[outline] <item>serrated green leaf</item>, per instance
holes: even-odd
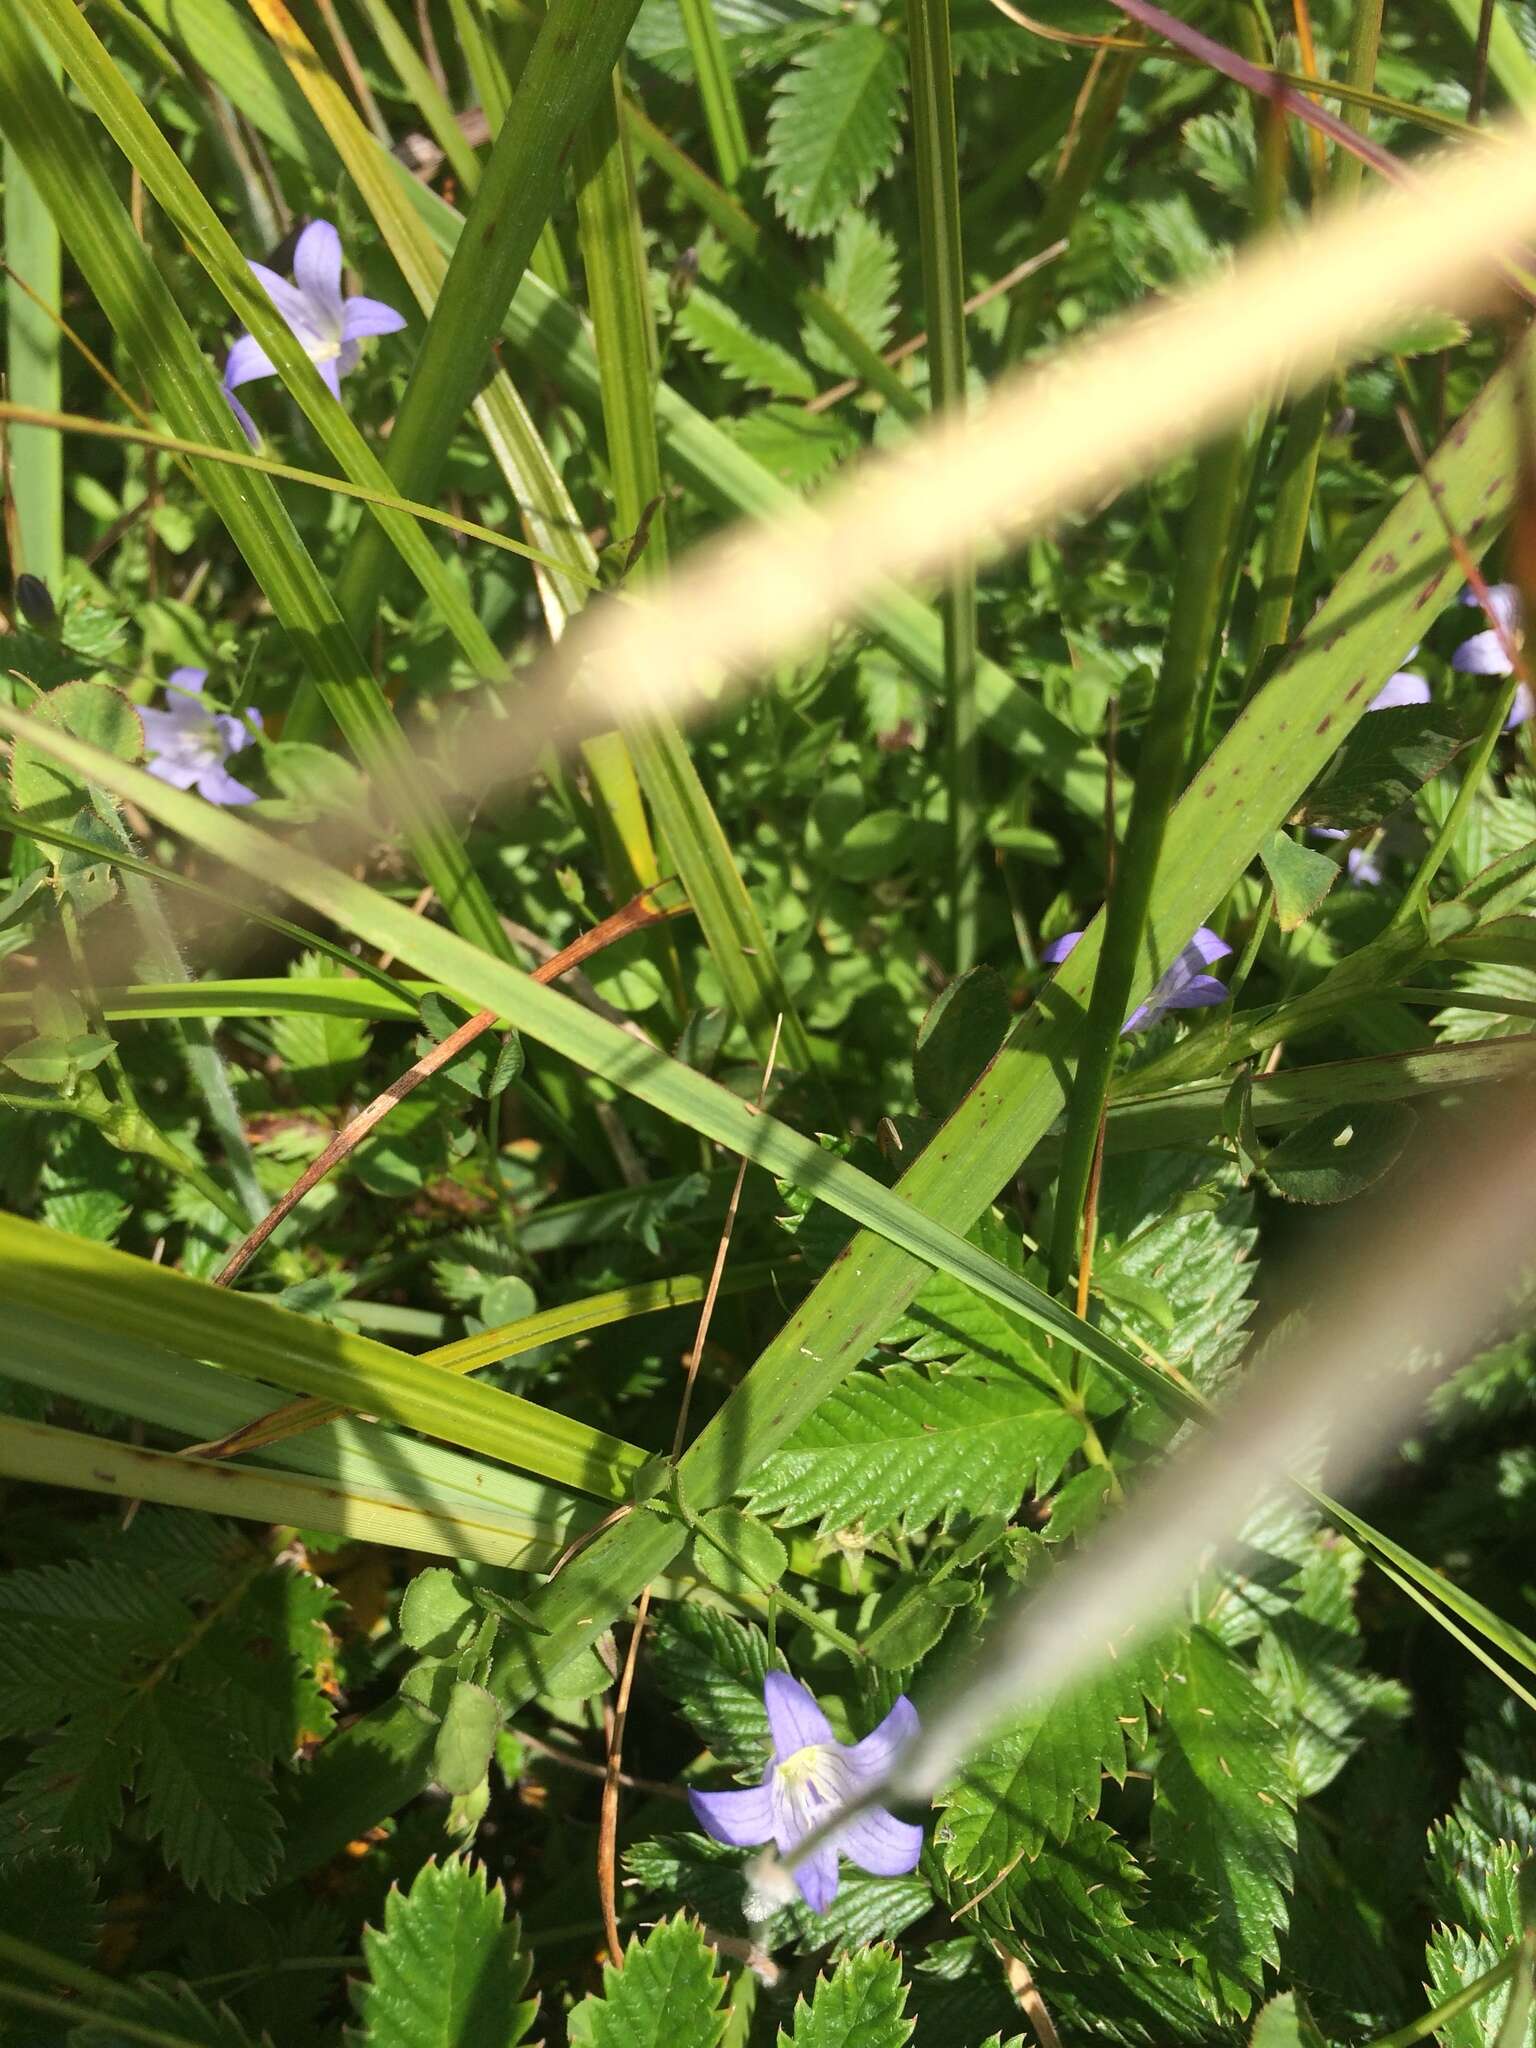
[[[968,1762],[958,1782],[944,1798],[944,1819],[938,1839],[946,1867],[955,1877],[983,1883],[1021,1858],[1037,1859],[1050,1839],[1062,1841],[1098,1809],[1104,1776],[1123,1782],[1129,1754],[1146,1744],[1148,1706],[1164,1697],[1163,1653],[1151,1648],[1107,1661],[1090,1681],[1076,1687],[1044,1712],[1021,1715],[991,1738]]]
[[[1195,1877],[1216,1900],[1216,1915],[1202,1938],[1196,1968],[1227,2010],[1242,2016],[1262,1982],[1263,1967],[1278,1960],[1277,1932],[1286,1922],[1296,1840],[1290,1780],[1283,1743],[1253,1676],[1237,1656],[1203,1628],[1196,1628],[1164,1695],[1162,1723],[1164,1745],[1156,1772],[1153,1837],[1159,1855]]]
[[[899,265],[895,245],[888,233],[861,210],[849,210],[839,219],[823,273],[822,292],[872,348],[883,351],[894,332]],[[850,367],[821,329],[807,325],[803,334],[806,353],[814,363],[840,377],[850,374]]]
[[[757,332],[735,308],[703,286],[695,286],[676,315],[676,328],[701,355],[730,378],[781,397],[806,400],[815,394],[815,382],[807,368],[781,344]]]
[[[1263,1174],[1279,1195],[1292,1202],[1329,1205],[1349,1200],[1377,1182],[1396,1163],[1417,1125],[1413,1112],[1404,1105],[1384,1103],[1329,1109],[1291,1132],[1265,1155]]]
[[[371,1038],[367,1021],[318,1010],[275,1015],[270,1026],[273,1045],[287,1080],[305,1103],[328,1108],[340,1102],[351,1086]],[[300,982],[332,982],[341,978],[340,966],[328,957],[308,951],[290,965],[290,979]]]
[[[707,1606],[673,1602],[660,1617],[652,1650],[652,1666],[659,1683],[677,1704],[712,1754],[726,1767],[740,1771],[760,1770],[769,1745],[763,1694],[766,1675],[772,1667],[767,1642],[761,1631]]]
[[[755,1511],[790,1525],[816,1520],[823,1532],[862,1524],[868,1531],[895,1525],[917,1530],[958,1511],[1012,1514],[1027,1491],[1047,1489],[1082,1441],[1082,1425],[1063,1409],[1054,1391],[1017,1371],[1000,1370],[993,1379],[955,1375],[934,1379],[911,1367],[896,1366],[882,1374],[862,1373],[847,1380],[754,1474],[752,1496]]]
[[[1318,909],[1343,872],[1338,862],[1325,853],[1307,846],[1283,832],[1277,832],[1260,848],[1260,859],[1273,887],[1276,923],[1281,932],[1294,931]]]
[[[860,446],[860,436],[846,418],[833,411],[813,413],[804,405],[772,400],[737,419],[721,420],[722,431],[782,483],[798,489],[849,458]]]
[[[785,220],[801,234],[816,235],[833,228],[847,207],[861,202],[893,164],[899,145],[904,68],[898,43],[873,26],[850,21],[797,55],[779,84],[768,120],[769,190]]]
[[[126,1783],[135,1770],[144,1716],[123,1712],[106,1724],[93,1718],[69,1722],[34,1753],[27,1764],[8,1781],[0,1816],[0,1858],[45,1849],[68,1850],[92,1865],[104,1861],[122,1815]]]
[[[276,1870],[279,1823],[274,1793],[254,1751],[194,1693],[163,1683],[150,1695],[141,1718],[141,1753],[136,1785],[143,1803],[146,1827],[168,1861],[189,1883],[218,1897],[243,1899],[264,1888]]]
[[[143,729],[137,713],[120,691],[102,682],[71,680],[50,691],[33,708],[34,715],[126,762],[136,762],[143,753]],[[18,741],[13,750],[10,771],[11,792],[17,809],[36,816],[40,822],[67,824],[77,811],[87,787],[82,778],[52,762],[25,741]],[[56,866],[60,857],[56,849],[44,848]]]
[[[154,2030],[154,2038],[186,2044],[186,2048],[267,2048],[267,2037],[254,2038],[224,2005],[208,2006],[190,1985],[155,1972],[123,1982],[115,1989],[119,2004],[118,2018],[133,2024],[134,2032],[115,2024],[112,2016],[102,2015],[80,2022],[69,2035],[70,2048],[143,2048],[147,2029]]]
[[[798,1999],[791,2027],[778,2032],[779,2048],[903,2048],[912,2035],[914,2021],[906,2017],[907,1989],[895,1951],[883,1947],[844,1957],[830,1976],[819,1976],[810,2000]]]
[[[1368,1734],[1408,1711],[1409,1697],[1403,1686],[1361,1669],[1361,1648],[1353,1594],[1363,1563],[1360,1553],[1314,1532],[1300,1579],[1299,1597],[1279,1610],[1259,1640],[1257,1679],[1281,1736],[1293,1800],[1316,1795],[1328,1786]]]
[[[392,1888],[384,1904],[384,1929],[366,1928],[363,1938],[369,1979],[354,1992],[363,2030],[349,2036],[361,2048],[513,2048],[525,2038],[537,2012],[537,2000],[520,2002],[531,1968],[516,1918],[508,1922],[502,1886],[489,1887],[482,1867],[456,1859],[423,1864],[406,1894]]]
[[[680,1917],[660,1923],[643,1941],[635,1937],[626,1949],[622,1969],[605,1964],[603,1996],[589,1996],[571,2013],[569,2025],[570,2048],[715,2048],[725,2030],[727,2015],[718,2009],[727,1984],[695,1924]]]
[[[1294,1993],[1285,1993],[1266,2004],[1256,2018],[1249,2048],[1321,2048],[1321,2039],[1299,2010]]]

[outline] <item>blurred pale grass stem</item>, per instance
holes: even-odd
[[[857,1804],[874,1804],[888,1794],[926,1800],[948,1782],[1002,1717],[1050,1707],[1109,1656],[1119,1656],[1177,1612],[1192,1581],[1226,1557],[1261,1504],[1289,1482],[1328,1507],[1303,1474],[1326,1460],[1332,1486],[1357,1484],[1416,1412],[1433,1385],[1489,1336],[1528,1262],[1536,1217],[1536,1094],[1529,1083],[1491,1114],[1446,1118],[1413,1159],[1414,1181],[1402,1170],[1334,1254],[1328,1281],[1294,1276],[1305,1318],[1210,1416],[1209,1426],[1172,1454],[1079,1554],[1060,1563],[1039,1593],[1014,1599],[985,1646],[922,1707],[922,1730]],[[833,1833],[846,1811],[800,1846],[791,1865]]]

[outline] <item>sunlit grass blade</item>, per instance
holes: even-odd
[[[6,281],[6,392],[16,403],[48,410],[61,405],[60,332],[44,308],[61,308],[61,254],[59,232],[43,195],[32,182],[21,160],[8,143],[0,155],[0,175],[4,181],[3,248],[9,272]],[[19,427],[7,435],[10,512],[18,530],[8,535],[16,551],[11,574],[35,574],[58,596],[64,564],[62,449],[53,435]]]
[[[30,32],[13,9],[0,10],[0,126],[37,184],[90,286],[173,428],[186,438],[234,448],[244,443],[217,381],[103,170],[82,122],[48,72]],[[422,866],[451,917],[494,950],[506,946],[500,922],[452,831],[428,798],[382,693],[342,622],[331,595],[269,482],[212,464],[198,470],[199,485],[229,530],[363,762],[378,774],[389,800],[407,823]],[[77,15],[59,14],[72,48],[95,42]]]
[[[12,1217],[0,1215],[0,1299],[70,1317],[109,1338],[116,1331],[135,1333],[191,1358],[215,1355],[232,1369],[290,1392],[320,1395],[353,1410],[382,1416],[601,1497],[622,1499],[647,1453],[586,1425],[471,1379],[454,1377],[366,1337],[308,1320],[259,1297],[219,1289],[179,1272]]]
[[[735,188],[750,160],[750,150],[735,82],[712,0],[678,0],[719,180],[727,190]]]
[[[546,1561],[551,1551],[515,1519],[466,1501],[419,1504],[401,1493],[279,1469],[258,1469],[153,1450],[51,1425],[0,1417],[0,1477],[259,1521],[321,1530],[346,1540],[522,1568]]]
[[[1138,1355],[1073,1315],[1036,1287],[897,1194],[694,1070],[638,1043],[619,1028],[354,879],[246,824],[31,719],[0,708],[0,730],[23,734],[43,752],[92,776],[223,860],[268,882],[280,874],[285,889],[360,938],[460,990],[477,1006],[503,1014],[522,1032],[738,1155],[797,1184],[932,1266],[946,1271],[1103,1363],[1128,1384],[1185,1413],[1188,1398]]]
[[[705,1275],[683,1275],[657,1281],[638,1282],[502,1324],[419,1354],[422,1360],[446,1372],[464,1373],[631,1318],[703,1301],[708,1283]],[[240,1426],[237,1446],[220,1446],[226,1456],[232,1448],[244,1457],[254,1448],[282,1443],[346,1412],[335,1405],[307,1399],[267,1413],[257,1423]],[[767,1284],[780,1269],[768,1266],[744,1266],[724,1275],[716,1292],[727,1296]]]
[[[540,30],[472,198],[463,247],[450,261],[391,432],[387,464],[396,488],[414,498],[432,496],[452,437],[482,379],[493,340],[554,201],[571,137],[608,81],[634,17],[639,0],[555,0]],[[354,631],[365,631],[373,620],[389,557],[366,530],[358,531],[338,584],[341,609]],[[281,48],[295,52],[292,60],[310,66],[315,60],[282,0],[250,0],[254,11]]]
[[[177,1354],[122,1328],[106,1343],[96,1327],[44,1310],[11,1306],[4,1376],[60,1399],[104,1408],[192,1443],[218,1440],[272,1412],[273,1390],[228,1369]],[[484,1505],[499,1525],[520,1532],[530,1546],[529,1565],[546,1562],[602,1513],[597,1503],[502,1465],[376,1423],[350,1417],[309,1431],[273,1453],[255,1447],[243,1455],[258,1465],[274,1465],[343,1487],[382,1488],[415,1504],[474,1521],[476,1509]]]

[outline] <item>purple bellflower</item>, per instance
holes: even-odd
[[[1227,999],[1229,991],[1219,979],[1202,971],[1230,954],[1232,948],[1211,929],[1201,926],[1155,985],[1148,999],[1133,1012],[1122,1028],[1122,1036],[1147,1027],[1171,1010],[1211,1006]],[[1081,939],[1082,931],[1070,932],[1041,949],[1041,961],[1054,966],[1066,958]]]
[[[1513,668],[1498,631],[1491,625],[1461,643],[1451,656],[1453,668],[1462,673],[1508,678]],[[1518,590],[1513,584],[1501,583],[1490,586],[1488,593],[1492,611],[1510,639],[1518,640],[1522,630],[1522,608]],[[1509,730],[1529,720],[1536,712],[1536,703],[1528,686],[1522,682],[1517,689],[1505,726]],[[1479,602],[1475,593],[1463,591],[1462,601],[1471,605]]]
[[[176,789],[195,789],[210,802],[227,807],[257,801],[257,793],[237,780],[225,767],[226,758],[251,744],[252,735],[246,723],[233,715],[214,711],[201,698],[207,671],[183,666],[173,671],[166,689],[166,709],[141,709],[149,772]],[[246,714],[256,730],[262,725],[259,710]]]
[[[903,1695],[875,1730],[855,1745],[839,1744],[826,1717],[808,1689],[784,1673],[769,1672],[763,1694],[774,1748],[759,1786],[712,1793],[689,1791],[694,1815],[713,1839],[742,1848],[774,1843],[782,1855],[792,1853],[811,1832],[885,1773],[896,1754],[918,1730],[917,1712]],[[793,1871],[806,1904],[819,1915],[829,1909],[838,1892],[840,1854],[873,1875],[904,1875],[916,1866],[924,1840],[922,1827],[901,1821],[882,1807],[872,1807],[857,1814]]]
[[[334,395],[339,398],[340,379],[357,365],[362,338],[396,332],[406,325],[403,315],[381,302],[361,295],[343,299],[341,284],[342,254],[339,234],[331,223],[316,219],[303,230],[294,249],[292,284],[263,264],[252,261],[249,266]],[[249,413],[234,395],[235,388],[256,379],[277,374],[274,365],[255,337],[246,332],[233,343],[225,368],[224,391],[252,446],[259,445],[259,436]]]

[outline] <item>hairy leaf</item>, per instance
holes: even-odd
[[[506,1918],[506,1903],[501,1884],[489,1887],[482,1867],[455,1858],[424,1864],[405,1894],[393,1887],[384,1903],[384,1928],[367,1927],[363,1938],[369,1978],[354,1990],[361,2029],[354,2037],[360,2048],[512,2048],[526,2038],[535,2016],[538,2000],[522,2000],[532,1962],[522,1946],[518,1920]]]
[[[719,2009],[726,1984],[695,1923],[681,1916],[661,1923],[642,1940],[637,1937],[628,1945],[621,1970],[603,1965],[604,1995],[587,1997],[571,2014],[569,2028],[570,2048],[715,2048],[725,2029],[728,2015]]]
[[[836,226],[845,209],[862,201],[891,167],[899,146],[904,69],[898,44],[874,26],[854,21],[815,42],[796,57],[778,86],[769,119],[769,189],[784,219],[802,235],[822,234]]]

